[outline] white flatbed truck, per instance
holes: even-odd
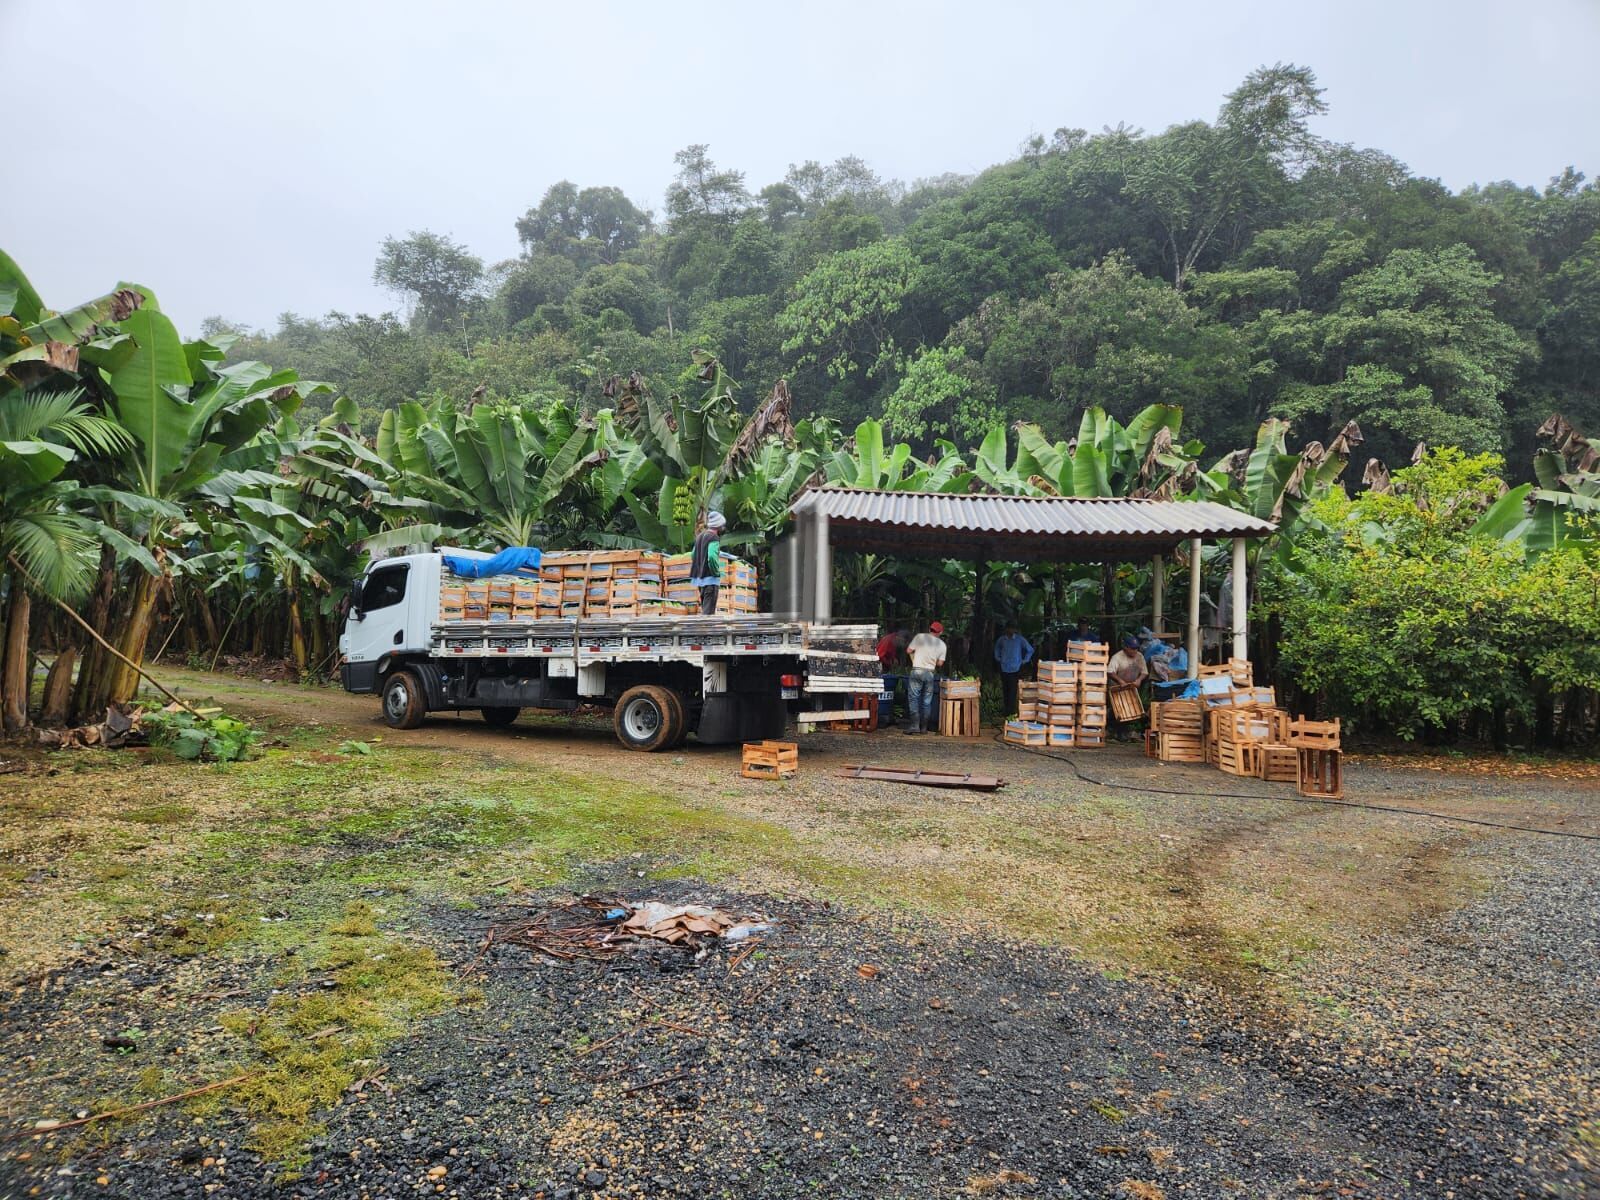
[[[339,648],[343,657],[340,680],[347,691],[380,695],[383,719],[393,728],[415,728],[428,712],[479,710],[490,725],[510,725],[524,709],[573,712],[581,706],[611,710],[617,739],[629,749],[653,751],[675,748],[692,732],[704,743],[726,743],[782,737],[790,716],[807,704],[838,706],[854,695],[877,696],[880,683],[875,660],[876,625],[814,626],[765,614],[478,621],[440,620],[440,588],[445,576],[442,555],[486,560],[482,552],[447,549],[376,560],[352,588]]]

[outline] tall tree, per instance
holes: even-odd
[[[424,230],[411,232],[405,239],[386,237],[373,271],[374,282],[392,291],[411,297],[416,306],[416,317],[424,330],[435,333],[456,327],[471,300],[477,296],[484,272],[482,261],[449,237]]]

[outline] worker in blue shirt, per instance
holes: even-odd
[[[1018,683],[1023,667],[1034,658],[1034,648],[1020,633],[1015,621],[1007,624],[1001,637],[997,639],[994,648],[994,657],[999,666],[1002,684],[1004,713],[1008,717],[1016,715],[1018,711]]]

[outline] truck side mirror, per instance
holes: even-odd
[[[362,618],[361,606],[363,587],[362,579],[356,579],[352,584],[351,589],[343,603],[343,607],[350,616],[358,623]]]

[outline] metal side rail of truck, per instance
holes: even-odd
[[[815,705],[838,707],[841,697],[877,694],[876,625],[814,626],[765,614],[475,621],[440,619],[439,591],[445,573],[439,551],[378,560],[352,587],[341,641],[341,682],[347,691],[380,695],[384,721],[393,728],[415,728],[428,712],[478,709],[490,725],[509,726],[524,709],[569,713],[581,707],[611,709],[616,737],[629,749],[655,751],[678,747],[692,731],[700,741],[714,744],[782,737],[792,711]],[[446,550],[452,556],[486,558],[473,551]]]

